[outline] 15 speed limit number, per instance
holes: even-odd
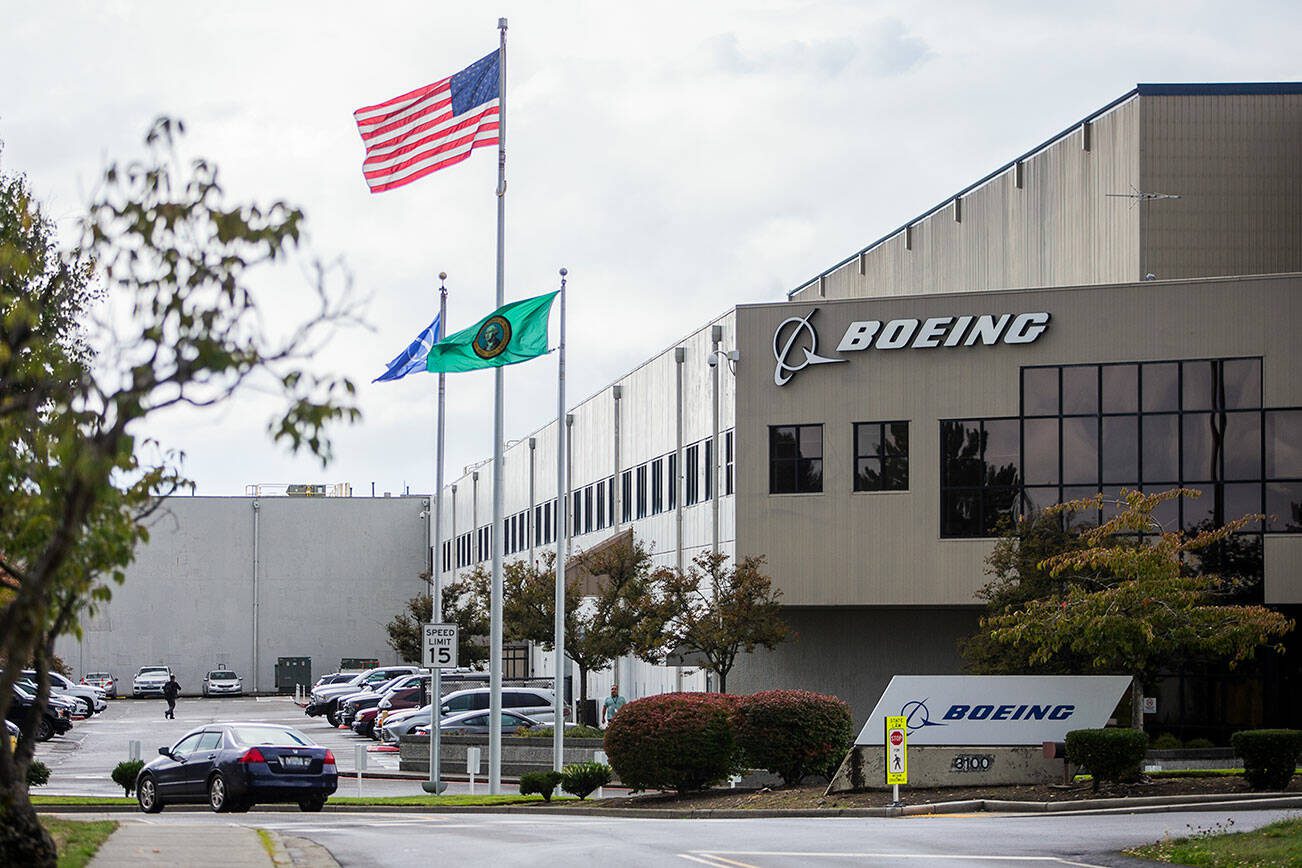
[[[458,626],[454,624],[424,624],[423,629],[423,665],[432,668],[458,668]]]

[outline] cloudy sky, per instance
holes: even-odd
[[[366,297],[369,328],[340,333],[312,365],[357,380],[364,421],[337,433],[337,459],[327,470],[272,446],[264,433],[271,406],[253,395],[206,415],[180,413],[160,420],[147,432],[184,453],[199,494],[237,494],[254,482],[351,482],[359,493],[432,489],[433,375],[374,385],[369,382],[433,315],[437,272],[449,272],[451,326],[464,327],[493,308],[496,164],[490,151],[397,191],[371,196],[359,174],[362,151],[351,112],[453,73],[496,47],[496,17],[509,17],[507,298],[551,290],[561,265],[570,269],[570,395],[579,400],[735,303],[782,299],[785,291],[1141,82],[1296,80],[1302,4],[1243,2],[666,2],[636,5],[592,2],[402,3],[101,2],[9,5],[0,35],[0,169],[25,173],[50,216],[71,226],[109,159],[136,156],[150,119],[165,112],[188,122],[187,151],[216,160],[233,199],[288,199],[306,210],[312,248],[324,258],[343,257]],[[453,377],[449,400],[448,473],[491,454],[491,373]],[[555,412],[555,363],[551,357],[507,370],[507,437],[525,436]],[[291,323],[304,274],[292,266],[259,283],[270,316]]]

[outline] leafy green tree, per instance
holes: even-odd
[[[746,557],[729,567],[727,555],[704,552],[694,557],[691,567],[684,571],[665,569],[657,573],[657,592],[661,601],[666,647],[700,654],[706,659],[708,668],[719,677],[719,691],[725,694],[727,677],[740,652],[750,653],[760,647],[771,649],[787,638],[790,632],[781,616],[780,591],[773,587],[771,578],[762,571],[763,557]]]
[[[986,617],[981,624],[992,640],[1023,653],[1030,666],[1066,659],[1084,661],[1085,671],[1132,675],[1132,726],[1142,729],[1141,687],[1174,659],[1206,658],[1222,660],[1232,667],[1291,631],[1295,622],[1262,605],[1227,605],[1222,598],[1235,581],[1208,573],[1190,573],[1185,558],[1223,542],[1259,516],[1248,516],[1190,536],[1161,530],[1152,515],[1161,504],[1179,497],[1197,497],[1200,493],[1182,488],[1155,494],[1122,490],[1117,514],[1097,527],[1083,530],[1080,545],[1046,556],[1038,565],[1052,577],[1066,580],[1061,589],[1026,600],[1020,607]],[[1103,508],[1102,494],[1051,508],[1051,514],[1072,509]]]
[[[175,155],[180,123],[160,118],[147,134],[145,158],[108,167],[85,219],[79,250],[63,252],[22,177],[0,172],[0,442],[0,587],[0,715],[7,714],[20,665],[33,660],[40,675],[36,711],[26,718],[16,752],[0,744],[0,864],[53,866],[56,852],[30,805],[25,784],[38,716],[48,701],[53,642],[59,634],[78,631],[79,620],[107,600],[147,533],[145,521],[163,496],[187,485],[178,467],[179,457],[148,438],[148,423],[171,408],[216,406],[254,383],[285,402],[268,427],[275,440],[329,459],[328,425],[357,418],[350,382],[308,374],[303,365],[336,324],[353,319],[352,295],[321,266],[313,274],[314,298],[291,333],[275,335],[265,327],[253,283],[261,267],[284,260],[299,246],[303,214],[287,203],[227,205],[214,165],[198,158],[183,166]]]
[[[442,622],[458,624],[458,660],[461,666],[476,667],[488,659],[489,608],[490,576],[481,565],[461,578],[447,584],[442,590]],[[406,605],[406,611],[394,617],[387,626],[389,644],[403,661],[417,663],[422,660],[422,625],[432,622],[432,595],[422,594],[410,599]]]
[[[582,600],[578,575],[567,573],[565,634],[566,654],[578,666],[580,701],[587,702],[587,677],[590,672],[605,670],[620,656],[634,655],[650,661],[658,658],[663,640],[660,628],[663,609],[655,596],[650,554],[642,543],[635,541],[604,546],[575,556],[570,563],[598,579],[595,594]],[[520,560],[506,565],[504,572],[504,630],[511,638],[536,642],[550,650],[554,645],[555,580],[554,556],[549,552],[539,567]]]

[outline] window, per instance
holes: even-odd
[[[668,455],[668,489],[667,508],[671,510],[676,508],[678,500],[679,488],[679,482],[677,473],[678,461],[677,451]]]
[[[572,494],[572,511],[569,524],[571,535],[576,536],[581,535],[583,526],[582,491],[574,491]]]
[[[590,485],[584,488],[584,496],[583,513],[584,517],[583,528],[583,533],[590,533],[593,529],[593,486]]]
[[[647,517],[647,474],[648,468],[646,464],[642,464],[636,468],[636,515],[639,519]]]
[[[606,518],[607,514],[606,505],[606,494],[607,490],[606,481],[603,480],[595,485],[595,497],[596,501],[595,510],[595,526],[598,530],[603,529],[606,525]]]
[[[725,434],[724,446],[725,448],[725,480],[724,495],[732,495],[734,492],[734,431],[729,430]]]
[[[651,514],[658,514],[664,510],[663,489],[664,485],[663,468],[664,463],[663,459],[656,459],[651,462]]]
[[[171,752],[175,755],[184,757],[190,755],[197,750],[202,733],[195,733],[183,739],[174,745]]]
[[[219,746],[222,738],[222,733],[218,731],[216,732],[204,732],[201,737],[196,749],[198,752],[216,750]]]
[[[699,501],[699,470],[698,466],[699,444],[694,444],[686,448],[685,469],[685,505],[693,505]]]
[[[553,530],[553,502],[550,501],[544,505],[544,543],[550,543],[554,541]]]
[[[944,420],[940,424],[941,462],[941,537],[974,537],[995,535],[1001,523],[1014,519],[1022,489],[1018,459],[1018,419],[979,419],[975,420]]]
[[[545,543],[545,537],[542,536],[543,528],[542,513],[543,507],[540,505],[534,507],[532,533],[533,545],[539,545]]]
[[[632,494],[632,483],[633,473],[631,469],[623,472],[621,478],[622,500],[622,516],[621,521],[626,522],[632,520],[633,499]]]
[[[613,527],[616,523],[616,500],[615,477],[612,476],[607,479],[607,524]]]
[[[906,491],[909,485],[908,466],[908,422],[884,422],[880,423],[857,423],[854,427],[855,464],[854,469],[854,491],[860,492],[881,491]]]
[[[714,487],[714,477],[716,469],[713,460],[714,454],[713,443],[713,439],[709,439],[704,442],[704,499],[708,500],[713,497]]]
[[[823,489],[823,455],[822,424],[808,425],[770,426],[770,494],[794,493],[821,493]]]

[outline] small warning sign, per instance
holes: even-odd
[[[887,785],[900,785],[907,784],[907,718],[903,716],[886,716],[885,721],[885,764]]]

